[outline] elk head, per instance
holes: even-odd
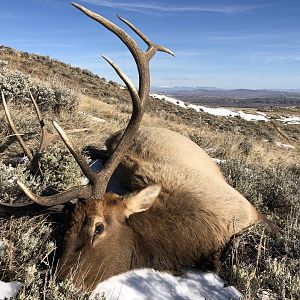
[[[138,192],[124,196],[120,196],[106,192],[108,181],[119,164],[123,156],[129,148],[138,132],[149,94],[150,84],[150,77],[149,62],[158,50],[173,55],[170,50],[152,42],[138,29],[127,20],[119,16],[117,17],[131,28],[148,46],[146,52],[142,51],[134,40],[124,31],[110,21],[78,4],[71,4],[118,36],[127,47],[135,59],[139,76],[139,88],[138,92],[132,82],[118,66],[107,57],[102,56],[114,69],[126,85],[132,100],[132,116],[119,142],[99,173],[95,173],[90,167],[85,158],[57,123],[53,122],[54,127],[76,160],[83,172],[90,181],[87,185],[74,187],[69,190],[50,196],[40,196],[33,193],[22,183],[18,181],[18,184],[27,196],[35,203],[43,207],[52,207],[66,203],[74,199],[79,199],[67,221],[67,228],[64,240],[61,259],[59,267],[62,277],[73,276],[78,286],[83,286],[87,289],[92,288],[99,281],[126,270],[130,269],[132,255],[129,244],[134,242],[131,237],[132,233],[126,221],[131,214],[147,210],[152,204],[160,192],[161,187],[157,185],[150,186]],[[121,256],[117,254],[122,247],[123,251]],[[28,204],[18,205],[27,208]],[[0,210],[8,206],[1,205]]]

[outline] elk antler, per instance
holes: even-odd
[[[28,159],[31,160],[33,159],[33,155],[31,151],[27,146],[21,136],[18,132],[14,123],[7,105],[3,91],[1,91],[1,95],[5,113],[10,126],[20,145]]]
[[[32,174],[41,174],[40,162],[39,160],[40,156],[40,152],[48,147],[54,141],[59,138],[59,134],[57,133],[52,134],[47,130],[44,119],[31,92],[30,93],[30,98],[34,106],[42,132],[42,138],[38,149],[34,155],[26,144],[16,128],[7,104],[5,98],[3,91],[1,91],[1,96],[6,116],[11,129],[16,137],[26,157],[30,160],[31,168],[30,170]],[[3,217],[13,215],[17,216],[18,215],[22,216],[43,213],[56,213],[63,210],[61,206],[49,207],[41,206],[35,203],[22,203],[14,204],[0,203],[0,217]],[[74,129],[66,131],[69,133],[76,133],[89,130],[86,128],[81,129]],[[84,189],[80,193],[84,195]]]
[[[39,160],[40,152],[48,147],[52,143],[60,136],[56,133],[53,134],[48,131],[43,117],[33,96],[30,91],[30,98],[34,106],[36,113],[41,129],[42,133],[42,137],[40,145],[38,149],[34,155],[31,150],[30,150],[16,128],[16,127],[12,118],[7,104],[5,98],[3,91],[1,91],[1,95],[5,113],[9,124],[21,147],[24,153],[29,160],[31,164],[31,173],[36,174],[41,173],[40,164]],[[75,129],[66,131],[69,133],[76,133],[89,130],[84,128],[82,129]]]
[[[77,8],[90,17],[114,33],[127,47],[134,57],[138,69],[139,79],[139,90],[137,91],[134,85],[121,69],[112,61],[108,57],[102,56],[113,68],[126,85],[130,94],[132,101],[132,113],[130,121],[124,131],[123,135],[118,144],[104,166],[100,173],[93,172],[86,161],[84,157],[79,150],[69,139],[66,134],[57,123],[53,122],[54,126],[64,142],[78,163],[81,169],[90,181],[88,185],[75,187],[55,195],[42,197],[34,194],[25,186],[22,183],[18,182],[19,185],[24,192],[31,200],[44,206],[51,206],[64,203],[76,198],[95,198],[99,199],[105,192],[110,178],[120,162],[124,154],[128,149],[132,143],[138,131],[145,108],[146,101],[149,95],[150,89],[150,76],[149,63],[151,59],[157,51],[165,52],[174,56],[173,52],[168,49],[153,43],[138,29],[127,20],[118,16],[120,20],[130,27],[148,46],[148,49],[144,52],[140,49],[136,42],[124,31],[113,23],[101,16],[75,3],[71,3]]]

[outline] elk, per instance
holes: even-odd
[[[78,186],[51,196],[34,195],[22,182],[17,183],[27,196],[37,205],[50,208],[67,203],[72,200],[78,199],[66,221],[66,230],[59,263],[59,271],[61,278],[72,277],[76,285],[90,291],[101,281],[130,269],[149,267],[158,270],[180,271],[183,267],[193,265],[201,267],[235,235],[259,221],[265,221],[265,217],[261,214],[236,190],[226,182],[219,168],[206,152],[188,138],[167,129],[149,127],[139,128],[150,91],[150,76],[149,63],[154,54],[159,51],[174,55],[169,49],[155,44],[146,37],[143,33],[127,20],[117,16],[147,44],[148,48],[145,52],[140,49],[135,41],[124,31],[110,21],[78,4],[71,4],[115,34],[127,47],[135,59],[139,76],[139,89],[137,90],[131,81],[119,67],[107,57],[103,57],[114,69],[126,85],[132,100],[132,113],[130,121],[125,129],[117,132],[107,139],[106,144],[108,157],[102,170],[98,173],[93,171],[80,151],[56,122],[52,123],[90,182],[84,186]],[[120,195],[107,191],[108,182],[112,176],[116,177],[124,187],[128,189],[128,194]],[[1,203],[0,209],[4,211],[10,208],[20,210],[32,205],[27,203],[12,208]]]

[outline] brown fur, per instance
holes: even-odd
[[[104,195],[102,199],[79,202],[70,218],[69,230],[65,236],[63,254],[60,265],[62,276],[68,276],[73,273],[75,283],[91,290],[98,282],[125,271],[136,268],[149,267],[159,270],[178,270],[187,265],[202,265],[234,235],[258,221],[258,214],[254,207],[239,193],[227,184],[218,167],[203,150],[186,137],[166,129],[152,128],[142,128],[114,175],[133,193],[125,196],[108,193]],[[123,132],[118,132],[107,141],[108,152],[112,152]],[[93,240],[93,235],[96,223],[104,223],[104,231]],[[155,194],[159,188],[159,195]]]

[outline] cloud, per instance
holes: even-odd
[[[265,5],[204,5],[178,6],[161,5],[154,3],[149,3],[133,2],[133,3],[104,0],[82,0],[83,2],[100,6],[105,7],[121,9],[129,11],[143,12],[145,13],[154,12],[168,13],[172,12],[176,13],[187,12],[201,12],[222,13],[231,14],[240,13],[244,13],[260,8],[267,6]]]
[[[270,54],[272,55],[264,55],[258,56],[258,58],[268,63],[275,63],[273,62],[281,63],[294,62],[296,63],[300,62],[300,55],[296,54],[284,54],[280,55],[272,54],[274,55]]]

